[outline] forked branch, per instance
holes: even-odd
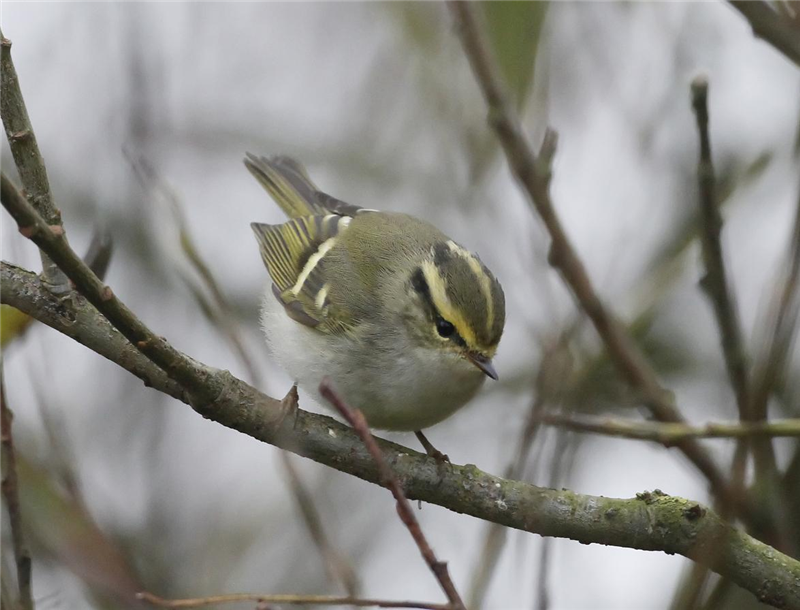
[[[475,14],[475,3],[458,0],[449,0],[448,4],[454,17],[461,42],[487,105],[489,123],[495,131],[504,151],[511,170],[551,237],[550,263],[560,274],[604,342],[611,358],[623,378],[641,398],[658,421],[682,424],[686,422],[674,404],[671,393],[661,387],[654,369],[624,327],[604,304],[595,289],[582,262],[573,247],[556,213],[549,191],[550,179],[547,159],[535,155],[524,133],[499,76],[500,72]],[[707,450],[694,439],[685,439],[678,444],[679,448],[708,480],[715,495],[730,505],[740,503],[740,499],[732,493],[724,475]],[[751,507],[742,507],[746,516],[753,517]]]

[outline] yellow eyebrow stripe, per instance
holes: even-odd
[[[490,334],[494,323],[494,303],[492,295],[492,289],[490,280],[477,258],[470,252],[459,246],[454,241],[448,241],[448,245],[451,251],[452,251],[466,260],[470,268],[475,275],[487,304],[486,329]]]
[[[445,281],[442,277],[433,261],[425,261],[422,265],[422,270],[428,285],[431,298],[437,310],[443,318],[453,324],[459,334],[470,348],[476,347],[476,338],[472,329],[466,320],[453,306],[447,294]]]

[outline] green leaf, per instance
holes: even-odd
[[[485,18],[488,35],[508,89],[513,93],[516,104],[520,106],[525,99],[533,80],[535,64],[542,28],[548,6],[548,2],[498,1],[481,2]]]
[[[32,318],[15,308],[4,304],[0,306],[0,348],[4,348],[25,331],[32,321]]]

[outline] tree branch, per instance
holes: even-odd
[[[466,610],[464,604],[451,579],[446,562],[439,561],[427,540],[394,472],[388,464],[380,448],[374,438],[362,413],[349,407],[333,388],[329,379],[324,378],[319,388],[321,396],[331,403],[353,428],[363,442],[378,467],[381,484],[390,490],[395,499],[397,512],[401,520],[408,530],[429,568],[439,583],[453,610]]]
[[[721,240],[722,217],[719,210],[716,192],[716,178],[712,158],[709,131],[708,92],[708,80],[701,75],[691,83],[692,106],[696,116],[700,148],[697,173],[698,177],[701,228],[700,232],[705,274],[699,283],[713,307],[721,340],[723,355],[729,380],[735,395],[740,421],[753,421],[750,399],[750,380],[738,312],[733,294],[729,284],[723,260]],[[733,488],[743,490],[749,443],[744,436],[737,445],[733,462]]]
[[[24,537],[23,524],[19,498],[18,481],[12,431],[12,421],[13,415],[7,404],[2,367],[0,360],[0,444],[2,448],[2,494],[8,511],[12,542],[17,570],[17,578],[19,594],[19,607],[23,610],[33,610],[34,606],[33,601],[31,583],[31,557]]]
[[[631,439],[652,441],[670,447],[687,438],[705,438],[724,439],[758,437],[800,437],[800,418],[770,421],[729,423],[725,422],[713,422],[698,426],[609,418],[552,414],[542,414],[537,419],[538,423],[567,429],[578,432],[584,432]]]
[[[781,273],[779,281],[781,283],[777,291],[777,302],[774,306],[775,311],[763,356],[758,363],[754,374],[752,408],[754,421],[767,419],[768,402],[776,384],[785,371],[789,354],[797,332],[798,315],[800,314],[800,191],[799,189],[792,234],[789,245],[789,254],[785,271]],[[772,465],[776,461],[771,444],[763,448]]]
[[[283,417],[280,401],[265,395],[230,374],[192,360],[150,330],[101,282],[70,248],[60,227],[50,225],[21,197],[8,196],[10,183],[3,179],[3,204],[16,220],[22,234],[34,241],[65,273],[84,297],[62,300],[50,293],[35,275],[3,262],[0,272],[0,300],[66,332],[79,341],[98,345],[101,352],[157,388],[185,401],[205,417],[257,439],[291,451],[376,484],[382,482],[380,469],[353,430],[330,418],[298,410],[295,421]],[[613,499],[542,488],[489,475],[472,466],[444,465],[409,449],[376,438],[379,448],[394,470],[408,498],[428,501],[455,511],[541,535],[564,537],[580,541],[675,553],[697,560],[708,560],[711,568],[754,593],[761,601],[785,608],[800,607],[800,563],[728,524],[715,513],[698,504],[658,492],[640,494],[636,499]],[[588,283],[577,292],[596,299],[589,304],[599,328],[602,321],[620,327],[608,316]],[[641,366],[635,346],[619,352],[637,366],[623,369],[634,379]],[[534,184],[543,185],[534,166],[526,166]],[[712,557],[702,549],[709,544],[720,547]],[[653,378],[652,392],[651,399],[662,391]],[[555,246],[554,238],[554,259],[564,258]],[[668,400],[662,403],[674,411]]]
[[[293,463],[293,458],[289,453],[281,451],[280,456],[291,494],[295,501],[305,526],[322,559],[324,567],[331,581],[341,583],[348,597],[356,598],[360,589],[359,578],[346,556],[333,545],[327,535],[320,512],[316,504],[315,498],[305,485]]]
[[[800,67],[800,31],[769,6],[767,2],[759,0],[729,0],[730,5],[745,17],[752,28],[754,35],[771,45],[797,66]]]
[[[663,422],[686,423],[673,401],[672,394],[660,386],[654,369],[624,327],[603,303],[595,290],[582,262],[573,248],[555,211],[550,195],[549,154],[535,156],[520,126],[518,117],[509,102],[499,76],[499,72],[484,36],[476,21],[473,3],[456,0],[449,0],[448,5],[454,17],[462,44],[488,108],[488,120],[503,148],[512,172],[551,236],[549,262],[560,274],[604,342],[611,358],[621,375],[638,394],[656,419]],[[705,448],[693,439],[686,439],[677,446],[707,479],[715,495],[731,505],[741,505],[741,499],[732,493],[724,475]],[[749,517],[752,508],[739,506]]]
[[[543,488],[490,475],[473,466],[443,465],[418,452],[381,439],[375,439],[397,475],[408,498],[439,505],[454,511],[528,532],[580,541],[679,554],[694,559],[709,540],[720,541],[711,569],[731,579],[767,603],[786,608],[800,606],[800,563],[738,530],[697,503],[660,494],[644,494],[634,499],[611,499]],[[280,401],[268,397],[226,372],[196,363],[199,383],[219,383],[218,399],[195,409],[207,418],[257,439],[291,451],[374,484],[381,481],[377,465],[352,429],[328,417],[298,410],[296,426],[280,417]],[[190,396],[123,338],[86,300],[78,296],[66,305],[47,290],[36,275],[4,262],[0,267],[0,300],[38,319],[122,366],[154,388],[190,404]]]
[[[17,222],[20,233],[35,243],[62,269],[78,290],[84,296],[142,353],[175,381],[190,392],[193,404],[199,409],[215,400],[226,387],[227,381],[222,373],[209,374],[209,370],[175,349],[162,337],[155,334],[116,297],[110,287],[104,284],[70,247],[60,226],[50,226],[15,188],[6,175],[0,176],[0,196],[3,205]]]
[[[361,599],[353,597],[309,596],[284,595],[236,594],[213,596],[204,598],[186,599],[164,599],[147,592],[137,594],[138,598],[155,606],[165,608],[195,608],[230,603],[253,602],[263,604],[312,605],[345,605],[357,607],[400,608],[416,608],[426,610],[450,610],[451,606],[444,604],[429,604],[424,602],[408,601],[397,601],[370,599]]]
[[[241,330],[229,302],[210,267],[203,258],[192,235],[181,198],[145,157],[124,151],[135,173],[159,214],[160,222],[173,229],[174,236],[186,260],[196,273],[201,285],[180,265],[175,265],[175,271],[195,297],[202,312],[228,343],[232,351],[247,372],[246,380],[256,386],[261,386],[261,374],[243,340]],[[302,521],[319,552],[327,574],[332,581],[339,581],[349,597],[357,598],[359,585],[357,575],[346,556],[338,550],[327,535],[318,508],[287,453],[281,451],[280,458],[289,489],[297,504]],[[209,300],[203,288],[212,296]]]
[[[11,55],[11,41],[5,38],[0,31],[0,112],[11,151],[28,199],[45,220],[48,225],[61,226],[61,216],[53,201],[46,170],[28,115]],[[68,294],[71,289],[64,273],[42,251],[43,274],[48,285],[57,294]]]

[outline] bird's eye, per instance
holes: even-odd
[[[455,332],[455,328],[453,324],[440,317],[437,317],[436,324],[436,329],[439,335],[445,338],[450,337]]]

